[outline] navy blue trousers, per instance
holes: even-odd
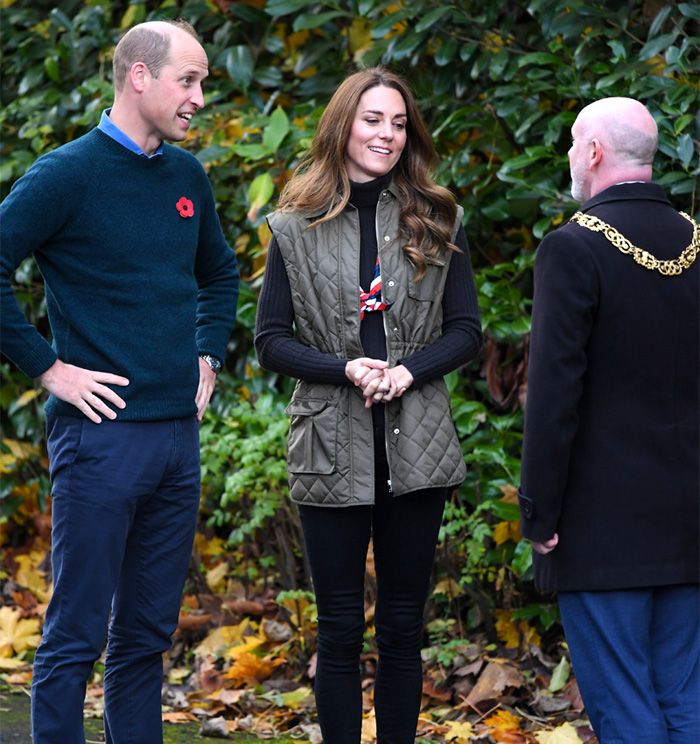
[[[689,744],[700,741],[700,587],[696,584],[627,590],[591,592],[559,592],[559,604],[574,670],[586,709],[600,744]]]
[[[199,434],[196,418],[137,423],[104,421],[97,425],[84,418],[54,417],[46,421],[52,490],[52,557],[54,592],[47,611],[42,640],[35,657],[32,691],[32,732],[34,744],[84,744],[83,707],[87,680],[107,641],[104,679],[106,743],[111,744],[156,744],[162,741],[161,705],[162,653],[171,647],[171,635],[177,625],[181,592],[189,564],[200,495]]]

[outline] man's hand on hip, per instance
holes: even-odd
[[[39,377],[42,386],[50,393],[60,399],[75,406],[88,418],[96,424],[102,421],[100,414],[111,420],[117,419],[117,413],[108,406],[106,401],[119,409],[124,409],[127,403],[106,385],[128,386],[130,380],[115,374],[89,370],[57,360],[54,364]]]

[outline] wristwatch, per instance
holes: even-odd
[[[199,354],[199,356],[206,363],[215,374],[218,374],[222,368],[222,364],[220,360],[216,357],[210,354]]]

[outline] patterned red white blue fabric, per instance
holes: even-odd
[[[360,320],[364,317],[365,312],[374,312],[384,310],[389,306],[382,300],[381,289],[381,275],[379,258],[377,258],[375,265],[374,274],[369,291],[364,292],[360,286]]]

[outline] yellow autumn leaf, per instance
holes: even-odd
[[[449,597],[454,598],[461,596],[463,592],[459,584],[455,579],[448,577],[437,582],[433,591],[433,595],[445,595]]]
[[[373,744],[377,738],[377,732],[376,719],[374,710],[372,710],[362,719],[361,738],[361,744]]]
[[[2,443],[9,449],[11,454],[16,458],[21,460],[30,458],[34,455],[38,454],[38,447],[29,443],[7,438],[3,438]]]
[[[13,671],[26,665],[27,662],[17,657],[7,658],[0,656],[0,671]],[[0,654],[2,653],[2,649],[0,649]]]
[[[501,35],[493,31],[486,31],[483,38],[485,50],[491,53],[498,53],[504,46],[506,42]]]
[[[501,500],[505,503],[512,504],[518,504],[518,491],[516,487],[510,484],[499,486],[499,490],[502,492],[503,496]]]
[[[283,28],[280,38],[284,40],[290,53],[295,51],[303,46],[310,37],[310,32],[307,28],[297,32],[287,33],[285,28]]]
[[[28,554],[17,555],[15,559],[19,567],[14,578],[16,583],[32,592],[41,603],[46,603],[50,600],[52,592],[52,587],[46,579],[46,572],[38,569],[38,567],[46,557],[44,551],[32,551]]]
[[[209,539],[202,533],[198,532],[195,537],[194,545],[196,550],[202,556],[206,556],[215,557],[221,555],[226,552],[226,543],[222,538],[216,537]]]
[[[519,522],[514,520],[498,522],[493,529],[493,538],[495,542],[499,546],[508,541],[519,542],[520,538],[520,533]]]
[[[371,23],[365,18],[358,17],[353,20],[352,24],[342,32],[347,36],[349,49],[352,54],[355,62],[360,62],[364,53],[372,46]]]
[[[519,624],[520,629],[524,645],[528,647],[532,645],[537,646],[541,646],[541,637],[535,628],[529,625],[527,621],[523,619]]]
[[[225,656],[233,659],[237,659],[246,654],[248,654],[263,645],[267,640],[258,636],[251,636],[241,643],[233,646],[225,652]]]
[[[485,724],[490,727],[491,731],[489,732],[493,738],[499,738],[501,734],[509,732],[516,732],[520,731],[520,718],[509,711],[500,708],[498,711],[484,720]]]
[[[15,407],[18,408],[23,407],[36,398],[41,395],[41,389],[31,388],[33,389],[26,390],[15,402]]]
[[[256,629],[246,617],[242,622],[234,626],[222,626],[210,632],[207,636],[194,650],[195,655],[200,657],[209,656],[222,656],[230,647],[241,643],[244,635],[249,628]]]
[[[18,460],[14,455],[7,453],[0,453],[0,473],[5,474],[12,472],[17,464]]]
[[[512,612],[501,609],[495,611],[496,621],[496,631],[500,640],[504,642],[507,648],[518,648],[520,644],[520,632],[518,626],[512,619]]]
[[[538,744],[583,744],[574,727],[568,722],[551,731],[538,732],[535,735]]]
[[[226,679],[232,680],[236,684],[256,684],[263,681],[271,676],[275,668],[285,663],[284,659],[276,659],[272,660],[266,657],[260,657],[250,653],[243,653],[237,658],[235,662],[223,675]]]
[[[473,729],[472,724],[468,722],[446,721],[445,724],[449,729],[447,733],[445,733],[445,740],[449,742],[454,742],[457,744],[469,744],[470,740],[473,735]]]
[[[213,593],[219,593],[224,590],[226,576],[229,570],[229,565],[225,562],[220,563],[212,569],[206,572],[206,583]]]
[[[257,235],[259,242],[261,246],[267,246],[271,239],[272,235],[271,231],[266,221],[264,221],[258,226],[257,231]]]
[[[8,658],[14,655],[19,655],[28,649],[37,647],[41,638],[39,619],[22,619],[20,610],[5,606],[0,609],[0,657]]]

